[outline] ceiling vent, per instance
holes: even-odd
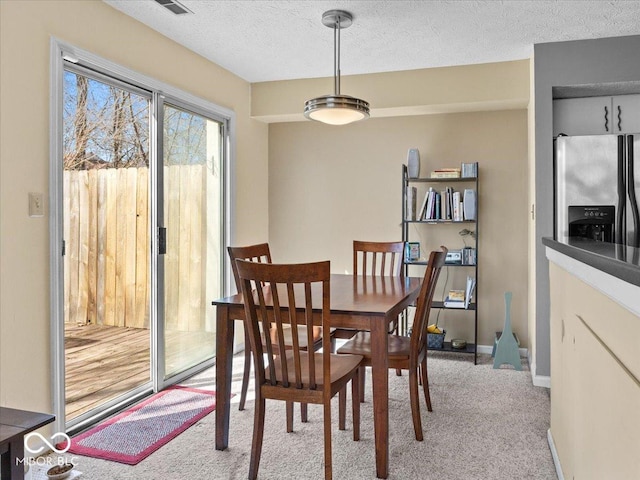
[[[173,13],[177,15],[185,14],[190,13],[194,13],[182,5],[182,4],[175,0],[154,0],[159,4]]]

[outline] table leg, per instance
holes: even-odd
[[[1,455],[0,478],[10,480],[20,480],[24,479],[24,466],[23,462],[25,458],[24,451],[24,439],[21,435],[19,438],[15,438],[7,444],[3,445],[3,452]]]
[[[229,308],[218,305],[216,315],[216,408],[215,412],[216,430],[215,434],[216,440],[216,450],[222,450],[226,449],[228,445],[230,413],[230,405],[233,353],[234,322],[229,320]]]
[[[376,462],[376,473],[378,478],[386,479],[388,475],[389,433],[388,402],[388,359],[387,355],[388,347],[388,340],[387,323],[379,321],[372,321],[371,335],[372,362],[373,398],[374,419]],[[384,354],[376,354],[376,352],[384,352]]]

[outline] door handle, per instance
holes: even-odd
[[[166,254],[167,249],[166,240],[166,228],[164,227],[159,227],[158,232],[158,254],[162,255]]]
[[[621,126],[621,106],[619,105],[617,106],[618,114],[618,130],[619,132],[622,131]]]
[[[608,121],[608,109],[606,105],[604,108],[605,131],[609,132]]]

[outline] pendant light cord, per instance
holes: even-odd
[[[336,23],[334,25],[334,88],[336,96],[340,95],[340,16],[338,15],[336,19]]]

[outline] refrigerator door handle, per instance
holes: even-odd
[[[635,191],[634,164],[634,138],[632,134],[627,137],[627,189],[634,229],[633,232],[633,238],[629,238],[629,245],[636,248],[640,248],[640,236],[639,232],[640,222],[640,214],[638,210],[638,202]]]
[[[617,192],[618,196],[617,201],[615,235],[615,243],[620,244],[624,244],[626,235],[626,221],[625,216],[626,198],[625,167],[625,151],[624,147],[625,137],[621,135],[618,138],[618,150],[617,154],[618,158],[618,169]]]

